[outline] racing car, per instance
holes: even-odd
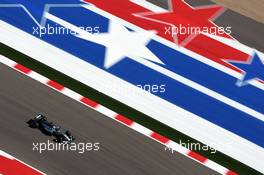
[[[53,140],[59,143],[70,143],[75,139],[71,134],[69,130],[68,130],[64,132],[61,129],[61,128],[52,122],[49,122],[46,117],[47,116],[41,115],[43,114],[39,114],[32,119],[31,119],[27,122],[29,126],[29,127],[33,128],[37,128],[45,134],[48,135],[53,136],[56,138]]]

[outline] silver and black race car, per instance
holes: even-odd
[[[68,130],[64,132],[60,129],[60,127],[55,124],[51,122],[47,121],[47,119],[44,115],[40,114],[37,115],[37,116],[32,119],[31,119],[27,122],[31,128],[37,128],[45,134],[48,135],[53,136],[55,137],[55,141],[61,143],[69,143],[71,142],[76,139],[71,135],[70,131]]]

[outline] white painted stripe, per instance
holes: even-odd
[[[66,88],[65,87],[62,91],[62,93],[66,95],[67,96],[71,97],[73,99],[78,100],[83,97],[79,94],[75,92],[70,89]]]
[[[46,84],[44,83],[48,82],[49,79],[35,72],[31,72],[27,75],[30,77],[40,82]]]
[[[263,65],[264,63],[264,53],[257,50],[257,54],[260,56],[260,60],[261,58]]]
[[[95,107],[95,110],[111,118],[116,118],[114,117],[118,114],[117,113],[101,105],[99,105]]]
[[[227,170],[228,169],[224,167],[208,159],[205,164],[206,166],[216,171],[217,172],[219,172],[221,174],[226,174]]]
[[[152,11],[158,13],[168,12],[168,10],[164,9],[149,2],[140,0],[129,0],[132,2],[143,7]]]
[[[176,151],[184,155],[187,155],[189,152],[190,151],[186,148],[182,146],[175,142],[169,141],[166,145],[170,148],[171,148]]]
[[[138,125],[140,124],[133,122],[135,123],[131,123],[133,124],[129,127],[135,130],[144,135],[149,137],[151,135],[152,131],[145,127],[141,125]]]
[[[12,67],[13,67],[17,64],[15,62],[7,58],[2,55],[0,55],[0,62],[1,62],[6,65]]]
[[[9,159],[16,159],[14,157],[7,153],[1,150],[0,151],[0,155],[5,157]]]
[[[253,48],[251,48],[243,44],[236,40],[228,39],[230,38],[225,38],[220,36],[214,35],[207,33],[203,33],[203,35],[204,35],[215,40],[220,42],[226,45],[236,49],[239,50],[240,50],[249,55],[251,55],[253,51]]]
[[[24,162],[18,159],[16,159],[16,160],[25,165],[26,165],[32,169],[33,169],[38,172],[44,175],[45,175],[47,174],[39,170]]]
[[[121,102],[149,116],[156,120],[161,122],[207,145],[215,145],[219,140],[223,143],[230,143],[228,147],[221,147],[219,151],[252,167],[261,172],[264,172],[264,168],[261,162],[264,156],[264,149],[259,146],[228,131],[203,119],[202,118],[179,107],[159,98],[152,94],[145,92],[118,78],[108,73],[103,71],[92,65],[64,51],[42,41],[0,20],[0,38],[1,42],[41,62],[58,71],[62,72],[68,76],[73,78]],[[134,93],[133,96],[127,95],[127,89],[131,89]],[[85,75],[98,75],[96,76],[83,76]],[[73,70],[72,67],[79,68]],[[63,59],[56,59],[54,58],[65,58]],[[32,47],[25,47],[29,45]],[[17,42],[18,39],[21,42]]]

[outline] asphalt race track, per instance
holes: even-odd
[[[2,64],[0,64],[0,126],[0,149],[6,152],[48,174],[60,175],[71,174],[76,174],[80,175],[85,174],[104,175],[108,174],[121,175],[139,175],[144,174],[149,175],[174,174],[194,175],[192,174],[212,175],[217,173],[182,155],[164,150],[164,146],[150,139],[87,107],[24,75]],[[87,151],[82,154],[72,151],[47,151],[40,153],[33,149],[33,142],[46,142],[53,139],[43,134],[37,129],[29,128],[25,122],[39,112],[47,115],[49,120],[59,124],[62,128],[69,129],[76,138],[76,142],[100,142],[100,147],[99,151]]]

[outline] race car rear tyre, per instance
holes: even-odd
[[[30,120],[27,122],[31,128],[38,128],[38,126],[39,126],[37,122],[31,119],[32,120]]]
[[[69,137],[71,136],[71,132],[68,130],[64,133]]]

